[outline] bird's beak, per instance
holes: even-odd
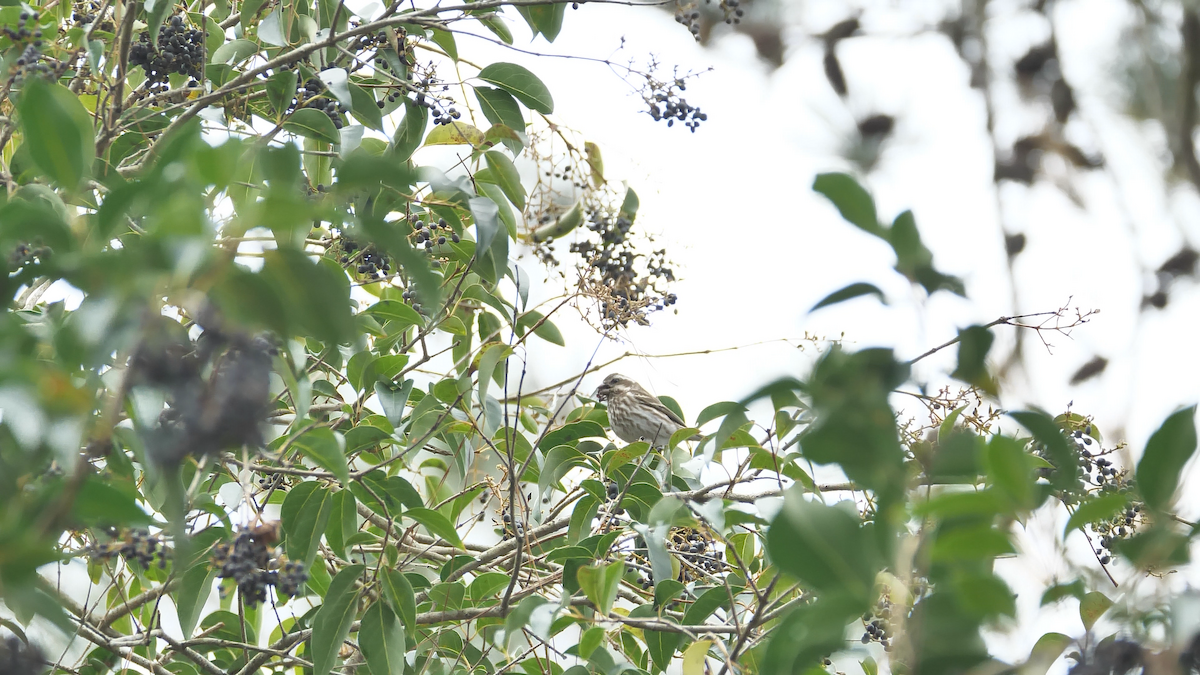
[[[600,400],[607,396],[608,392],[608,387],[604,384],[599,385],[594,393],[594,397]]]

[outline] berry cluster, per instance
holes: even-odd
[[[343,128],[346,122],[345,115],[349,110],[348,106],[343,105],[326,93],[327,88],[319,78],[309,77],[300,88],[286,111],[290,113],[301,108],[309,108],[317,110],[326,114],[337,129]]]
[[[707,121],[707,115],[697,106],[691,106],[679,93],[687,90],[684,78],[677,78],[670,82],[662,83],[647,76],[647,83],[643,93],[643,98],[649,107],[648,114],[656,121],[665,120],[669,128],[678,120],[693,133],[703,121]]]
[[[449,240],[455,243],[459,243],[461,239],[458,235],[444,218],[439,218],[437,222],[433,224],[431,216],[429,224],[418,218],[412,220],[415,234],[415,243],[419,246],[423,244],[426,251],[431,253],[435,245],[445,245],[449,236]]]
[[[446,125],[461,118],[461,114],[457,109],[451,106],[447,109],[440,112],[436,112],[433,120],[435,125]]]
[[[16,45],[24,45],[21,53],[15,61],[16,71],[15,75],[19,77],[42,76],[49,76],[51,72],[50,68],[42,62],[43,33],[36,25],[38,18],[38,13],[21,12],[19,16],[19,29],[15,30],[5,25],[2,29],[3,35],[7,37]]]
[[[174,15],[161,30],[158,47],[153,44],[149,32],[140,32],[138,42],[131,46],[129,54],[129,65],[142,67],[145,73],[148,91],[154,93],[167,90],[169,75],[177,73],[191,78],[187,87],[197,87],[203,76],[204,59],[204,35],[201,30],[184,28],[182,15]]]
[[[356,242],[343,236],[340,240],[342,254],[339,259],[343,265],[354,265],[355,272],[368,279],[379,279],[390,273],[392,267],[387,257],[378,252],[373,243],[363,247]]]
[[[674,17],[675,21],[687,27],[689,31],[695,39],[700,40],[701,26],[701,12],[692,4],[684,5],[677,2]]]
[[[37,13],[21,12],[18,16],[20,29],[14,30],[8,26],[0,27],[0,33],[9,38],[13,43],[23,43],[31,41],[35,41],[37,47],[41,47],[42,32],[37,28],[36,23],[39,17]]]
[[[633,223],[630,218],[597,209],[590,212],[586,225],[587,229],[598,236],[599,242],[585,239],[572,243],[569,250],[581,257],[595,283],[605,291],[600,299],[601,320],[606,326],[627,325],[629,321],[646,324],[645,315],[652,310],[659,310],[675,304],[678,296],[665,290],[666,284],[675,281],[673,270],[667,266],[665,250],[656,250],[650,256],[643,272],[639,270],[638,259],[644,256],[637,253],[629,237]]]
[[[258,482],[262,490],[286,489],[288,485],[288,481],[286,475],[281,473],[273,473],[266,475],[260,476]]]
[[[725,565],[719,558],[715,542],[705,536],[699,531],[692,528],[677,528],[671,532],[667,542],[671,548],[679,557],[682,562],[679,581],[686,583],[711,575],[719,574],[725,570]]]
[[[1107,564],[1111,561],[1114,554],[1114,546],[1119,546],[1118,542],[1132,536],[1142,520],[1139,516],[1143,508],[1140,503],[1132,503],[1124,511],[1117,514],[1108,519],[1091,524],[1093,531],[1100,534],[1099,542],[1103,552],[1099,560],[1101,564]]]
[[[873,642],[881,643],[885,651],[890,651],[893,634],[890,622],[893,610],[892,604],[885,593],[881,595],[880,599],[872,610],[863,614],[862,619],[865,631],[860,640],[863,645]]]
[[[151,534],[145,529],[129,529],[122,532],[110,531],[111,540],[105,542],[95,541],[87,549],[87,555],[94,561],[110,560],[118,556],[123,557],[127,562],[136,561],[144,568],[149,568],[156,560],[159,568],[165,568],[167,551],[160,538]]]
[[[11,634],[0,641],[0,673],[16,675],[37,675],[46,671],[48,664],[44,655],[39,648]]]
[[[74,5],[71,19],[79,26],[83,26],[92,23],[96,20],[100,7],[99,3],[94,0],[89,0],[86,2],[81,2]]]
[[[215,546],[212,555],[213,564],[220,568],[218,577],[233,579],[242,598],[250,603],[261,603],[266,601],[268,587],[274,586],[279,593],[290,597],[296,595],[309,577],[302,563],[288,560],[284,555],[272,559],[272,544],[278,534],[275,527],[269,525],[241,532],[232,544],[222,543]]]
[[[505,540],[513,538],[514,534],[524,536],[525,530],[523,525],[520,521],[514,523],[507,510],[503,510],[501,515],[502,527],[501,537]]]

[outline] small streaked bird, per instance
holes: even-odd
[[[595,392],[599,400],[606,402],[611,429],[622,440],[629,443],[645,439],[653,447],[664,447],[675,432],[686,426],[676,413],[630,378],[616,372],[607,376]],[[697,440],[702,437],[697,434],[687,440]]]

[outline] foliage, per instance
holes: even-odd
[[[568,5],[514,0],[356,11],[333,2],[217,3],[201,12],[159,1],[0,8],[5,64],[0,242],[9,260],[0,330],[0,592],[11,615],[0,662],[25,673],[47,657],[22,630],[38,615],[90,647],[77,663],[54,663],[57,672],[256,673],[262,672],[493,673],[665,672],[804,672],[852,654],[858,633],[895,672],[960,672],[989,662],[984,631],[1015,615],[1015,598],[994,563],[1014,553],[1013,527],[1041,510],[1070,512],[1063,538],[1097,537],[1096,567],[1126,564],[1158,574],[1186,562],[1191,534],[1171,513],[1181,469],[1195,451],[1194,407],[1168,417],[1134,469],[1117,464],[1092,420],[1077,413],[1011,412],[1029,434],[1002,433],[985,397],[997,386],[986,361],[995,325],[1023,326],[1018,316],[962,330],[956,372],[968,394],[913,395],[929,407],[929,424],[900,423],[892,400],[909,388],[910,365],[884,349],[829,349],[803,379],[778,379],[745,401],[713,403],[694,420],[712,431],[696,444],[684,428],[663,448],[608,442],[606,409],[570,382],[561,400],[523,389],[529,341],[565,344],[553,313],[573,301],[605,332],[675,303],[665,251],[644,252],[636,235],[638,195],[611,187],[598,148],[551,123],[553,91],[525,66],[504,62],[473,65],[458,48],[464,23],[511,43],[502,6],[512,6],[537,36],[556,38]],[[964,293],[960,280],[938,271],[909,211],[882,225],[869,193],[849,174],[825,174],[814,185],[854,225],[890,244],[899,274],[927,293]],[[529,276],[513,259],[523,245],[554,267],[553,240],[570,235],[580,283],[561,300],[531,308]],[[1094,574],[1048,589],[1047,602],[1075,596],[1088,631],[1113,604]],[[693,133],[705,116],[681,98],[678,78],[649,100],[656,120],[675,116]],[[1142,658],[1137,643],[1083,641],[1079,662]],[[441,144],[462,150],[456,172],[413,163],[417,149]],[[1068,649],[1070,638],[1048,633],[1023,665],[1034,669]],[[455,98],[435,67],[469,69],[472,97]],[[48,579],[85,569],[92,592],[81,597]],[[817,308],[882,291],[861,282],[827,297]],[[835,467],[849,482],[820,486],[811,476],[821,466]],[[40,301],[54,283],[75,293],[78,303]],[[767,424],[752,423],[746,405],[762,400],[773,412]],[[535,162],[536,183],[524,179],[517,162]],[[545,149],[553,135],[567,142],[564,156]]]

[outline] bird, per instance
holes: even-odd
[[[619,373],[610,373],[595,392],[598,400],[606,402],[611,429],[620,439],[628,443],[645,440],[653,447],[664,448],[674,433],[687,426],[679,416],[633,380]],[[686,440],[698,440],[701,436],[697,434]]]

